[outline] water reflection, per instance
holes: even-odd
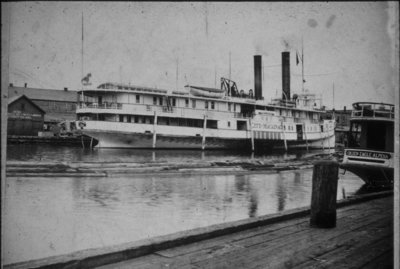
[[[279,180],[276,181],[277,184],[276,191],[278,199],[278,203],[277,210],[279,212],[284,210],[285,208],[286,201],[285,201],[287,197],[287,191],[285,188],[284,183],[285,178],[282,175],[284,174],[280,173],[279,174]]]
[[[258,200],[257,193],[253,190],[251,189],[250,195],[249,208],[249,217],[256,217],[257,215],[258,204]]]
[[[253,183],[248,176],[242,175],[236,175],[234,176],[235,182],[236,194],[239,195],[243,195],[248,201],[248,217],[256,217],[257,215],[258,203],[258,198],[257,189],[251,184]]]

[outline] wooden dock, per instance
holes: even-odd
[[[153,252],[147,255],[121,262],[97,267],[102,269],[113,268],[135,268],[139,269],[152,268],[372,268],[393,268],[393,196],[376,199],[343,207],[337,210],[337,227],[329,229],[310,228],[309,221],[309,215],[254,228],[189,244]]]

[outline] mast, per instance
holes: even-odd
[[[119,71],[119,76],[120,84],[122,84],[122,67],[120,64]]]
[[[217,85],[217,74],[216,67],[215,65],[214,76],[214,86],[216,89]]]
[[[303,36],[302,38],[302,53],[301,57],[302,67],[302,93],[304,93],[304,85],[305,81],[304,76],[304,51],[303,46],[304,48],[303,40]]]
[[[231,80],[231,50],[229,53],[229,80]]]
[[[335,106],[335,90],[334,81],[333,84],[332,92],[333,96],[333,105],[332,109],[334,110]]]
[[[178,84],[179,70],[179,57],[177,57],[177,61],[176,72],[176,90],[178,90]]]
[[[82,23],[81,28],[82,26],[81,33],[81,79],[83,79],[84,75],[84,22],[83,11],[82,13]],[[83,83],[81,83],[82,89],[81,98],[81,102],[85,101],[84,100],[83,91]]]
[[[83,60],[84,56],[84,22],[83,11],[82,14],[82,28],[81,32],[82,36],[81,41],[81,78],[83,78],[84,74],[83,75],[84,65],[84,58]]]

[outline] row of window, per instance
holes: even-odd
[[[157,125],[183,126],[189,127],[193,127],[202,128],[204,124],[204,120],[202,119],[181,118],[159,117],[157,119]],[[127,115],[119,115],[118,120],[120,122],[135,123],[154,124],[154,117],[149,116]],[[206,128],[217,129],[218,127],[217,120],[207,120],[206,124]],[[99,115],[97,120],[104,121],[110,120],[110,118],[107,118],[103,115]],[[230,127],[230,122],[228,122],[228,127]]]
[[[287,116],[289,117],[294,116],[295,118],[299,118],[302,116],[306,118],[317,120],[319,116],[317,113],[286,110],[282,109],[278,109],[279,115],[282,116]],[[162,97],[153,96],[153,105],[176,107],[177,105],[177,99],[173,97],[168,98]],[[216,105],[214,101],[210,101],[204,100],[204,108],[213,110],[216,109]],[[240,112],[240,104],[228,103],[228,112],[236,112],[238,108]],[[197,100],[193,99],[191,101],[191,108],[195,109],[197,105]],[[135,101],[139,104],[141,100],[140,95],[136,94],[135,97]],[[185,97],[185,107],[189,109],[189,99]],[[100,95],[97,102],[102,103],[102,98]],[[267,110],[275,110],[275,109],[267,107]]]
[[[163,106],[164,104],[164,98],[162,97],[158,97],[154,96],[153,99],[153,105],[158,105]],[[214,110],[215,108],[215,102],[213,101],[205,101],[205,109],[210,109]],[[172,106],[175,107],[176,105],[176,98],[167,98],[166,101],[168,106]],[[191,100],[192,108],[196,108],[196,100]],[[189,99],[186,98],[185,101],[185,107],[188,108],[189,106]],[[136,95],[136,103],[139,103],[140,101],[140,96],[138,95]],[[229,102],[228,107],[228,111],[231,111],[231,105]],[[234,106],[234,111],[236,111],[236,106]]]
[[[149,124],[154,124],[154,116],[134,115],[117,115],[117,116],[105,114],[98,114],[94,116],[80,116],[80,120],[87,120],[110,121],[114,121],[130,123]],[[157,117],[157,125],[181,126],[191,127],[204,128],[204,119],[183,118],[159,117]],[[214,120],[208,119],[206,123],[206,128],[217,129],[218,127],[218,121]],[[238,130],[247,130],[247,121],[237,121],[236,126]],[[227,121],[227,127],[230,128],[231,126],[231,121]]]

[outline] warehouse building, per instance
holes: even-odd
[[[8,116],[7,131],[8,135],[38,136],[38,132],[43,130],[44,125],[44,121],[45,111],[24,95],[16,95],[8,99]]]
[[[8,90],[8,94],[9,100],[15,96],[19,96],[24,95],[28,98],[45,112],[44,119],[45,129],[50,126],[55,125],[63,121],[71,121],[76,119],[76,105],[78,96],[76,91],[71,91],[66,88],[62,90],[52,89],[28,88],[26,82],[24,87],[17,87],[10,83]]]

